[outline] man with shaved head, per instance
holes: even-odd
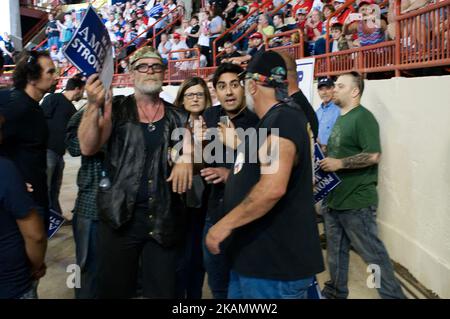
[[[364,80],[360,74],[353,72],[339,76],[335,84],[334,93],[334,103],[340,107],[341,113],[335,124],[328,142],[328,157],[321,161],[320,165],[323,170],[336,173],[341,180],[340,184],[332,190],[327,199],[328,210],[324,212],[325,231],[327,238],[327,252],[330,276],[330,280],[325,283],[323,293],[326,298],[347,298],[349,292],[347,288],[350,245],[361,256],[366,263],[379,269],[374,273],[377,290],[382,298],[405,298],[398,281],[395,277],[387,250],[377,234],[376,213],[378,201],[378,197],[376,188],[378,179],[378,164],[380,160],[381,152],[378,123],[372,113],[361,105],[360,101],[364,88]]]

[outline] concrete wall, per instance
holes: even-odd
[[[392,258],[407,268],[420,282],[443,298],[450,298],[450,118],[450,76],[441,77],[399,78],[385,80],[367,81],[362,104],[372,111],[380,124],[382,149],[382,159],[379,172],[379,189],[380,201],[378,216],[380,234]],[[316,91],[312,104],[316,107],[321,103]]]

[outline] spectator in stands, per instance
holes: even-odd
[[[299,9],[304,9],[304,10],[307,16],[309,14],[313,6],[314,0],[301,0],[297,2],[297,3],[293,8],[293,12],[295,12],[297,13]]]
[[[335,12],[334,6],[331,5],[331,4],[327,4],[323,6],[322,10],[322,14],[324,18],[323,20],[321,34],[317,39],[314,46],[314,51],[315,55],[325,54],[326,50],[326,43],[327,25],[327,21],[331,14]],[[335,23],[336,23],[337,20],[334,16],[330,21],[330,27]],[[331,27],[330,29],[330,35],[331,33]]]
[[[131,24],[132,23],[127,23],[125,26],[124,40],[124,44],[129,46],[126,49],[126,54],[127,56],[133,52],[136,48],[136,44],[134,42],[135,37],[136,39],[137,34],[134,28]]]
[[[10,38],[9,34],[5,32],[1,38],[0,36],[0,48],[2,52],[4,60],[4,64],[7,65],[14,65],[14,57],[15,49],[13,43]]]
[[[108,17],[108,21],[105,24],[106,29],[108,30],[112,30],[114,25],[117,23],[117,22],[114,15],[112,14],[111,13]]]
[[[201,48],[199,44],[195,44],[193,48],[197,49],[200,55],[199,64],[195,60],[194,67],[195,69],[200,68],[207,67],[208,65],[207,57],[205,55],[201,53]],[[194,51],[193,53],[193,57],[197,57],[197,51]]]
[[[47,236],[42,218],[33,206],[34,204],[26,190],[25,182],[22,175],[12,161],[0,155],[0,263],[0,299],[37,299],[37,281],[46,274],[45,255],[47,244]],[[5,121],[3,115],[0,114],[0,146],[2,142],[2,127]]]
[[[247,0],[237,0],[237,5],[236,12],[237,14],[237,10],[241,9],[242,8],[247,12],[249,11],[249,7],[247,3]]]
[[[386,21],[376,16],[376,13],[371,6],[374,2],[374,0],[361,0],[359,4],[358,12],[362,15],[362,20],[349,21],[349,25],[347,27],[346,34],[358,34],[359,46],[366,46],[376,44],[385,41],[385,32],[387,28],[387,24]]]
[[[307,21],[305,25],[305,32],[309,47],[309,51],[310,55],[314,55],[315,54],[314,49],[316,40],[321,36],[322,29],[322,25],[323,17],[321,12],[317,9],[313,9],[311,15],[309,16]]]
[[[348,297],[348,273],[350,248],[353,247],[367,264],[377,265],[380,283],[377,287],[379,295],[383,298],[392,299],[402,299],[406,298],[398,281],[395,276],[391,260],[383,243],[379,238],[377,228],[376,216],[378,201],[377,188],[378,176],[378,165],[380,161],[381,151],[379,126],[373,114],[361,105],[361,99],[364,89],[364,80],[360,74],[353,72],[341,76],[337,79],[333,95],[333,101],[340,107],[341,115],[336,122],[328,141],[328,153],[326,158],[320,161],[320,167],[327,172],[335,172],[341,180],[340,184],[331,191],[327,198],[328,209],[324,213],[325,232],[327,239],[327,252],[330,280],[325,283],[323,294],[328,299],[344,299]]]
[[[337,22],[342,23],[340,24],[345,25],[347,21],[348,16],[354,11],[353,8],[354,7],[348,7],[342,11],[336,16]],[[333,3],[335,10],[337,10],[344,5],[345,1],[346,0],[334,0]]]
[[[261,14],[260,16],[259,14],[258,22],[257,31],[263,34],[264,38],[266,38],[266,37],[274,34],[275,30],[274,26],[270,25],[269,16],[266,14]]]
[[[239,57],[229,58],[229,61],[234,64],[244,64],[248,62],[251,58],[259,52],[261,52],[265,50],[265,48],[262,34],[258,32],[254,32],[249,38],[249,50],[247,54],[243,56]]]
[[[57,19],[57,23],[61,31],[61,41],[64,46],[69,42],[72,37],[74,30],[74,25],[72,20],[72,16],[69,12],[64,15],[64,23],[62,23],[58,20]]]
[[[165,64],[166,62],[167,64],[169,52],[171,51],[172,47],[172,43],[169,41],[167,33],[162,33],[161,36],[161,41],[158,46],[158,51],[162,58]]]
[[[120,74],[124,74],[129,72],[129,68],[127,60],[123,59],[119,61],[121,62],[120,63],[118,69],[118,73]]]
[[[49,14],[48,17],[49,22],[48,20],[47,26],[45,32],[47,36],[48,40],[47,44],[50,48],[55,45],[56,45],[59,50],[60,42],[59,44],[60,31],[58,27],[57,22],[55,19],[53,14]]]
[[[225,28],[225,23],[222,17],[222,13],[221,9],[217,6],[214,6],[212,12],[211,10],[211,15],[212,17],[211,22],[209,26],[209,32],[210,50],[214,49],[213,44],[214,41],[224,32]],[[222,38],[221,40],[216,43],[216,51],[222,44],[224,39]],[[213,56],[213,52],[211,51],[211,57]]]
[[[278,13],[273,16],[274,32],[274,34],[285,32],[290,30],[289,29],[285,24],[283,15],[279,13]]]
[[[55,45],[53,45],[50,50],[50,56],[53,61],[56,64],[54,65],[59,65],[60,62],[64,59],[64,55],[63,55],[61,50],[58,50],[58,47]]]
[[[236,15],[238,19],[238,21],[241,21],[237,27],[232,31],[231,32],[231,39],[233,42],[235,41],[243,35],[246,30],[247,22],[247,20],[242,19],[247,15],[247,11],[243,8],[239,8]],[[236,44],[239,50],[243,51],[247,50],[248,44],[248,38],[244,37]]]
[[[343,32],[343,26],[339,23],[334,23],[330,29],[331,31],[332,40],[330,43],[330,48],[329,52],[334,52],[346,50],[350,48],[348,41],[344,35]]]
[[[155,32],[155,34],[158,34],[160,32],[170,24],[171,20],[171,18],[169,14],[168,16],[169,10],[167,7],[164,7],[163,10],[163,14],[159,20],[154,26]],[[156,38],[156,44],[158,47],[160,40],[160,36],[159,34]]]
[[[186,43],[187,44],[189,48],[193,48],[195,44],[197,44],[200,33],[200,29],[199,20],[197,16],[192,16],[190,23],[190,27],[186,35],[187,36]]]
[[[173,33],[172,38],[172,43],[171,52],[181,50],[185,50],[189,49],[185,42],[181,40],[181,35],[178,33]],[[170,56],[172,60],[176,60],[181,59],[181,57],[180,52],[176,52],[170,55]]]
[[[201,53],[205,55],[207,57],[208,61],[208,65],[210,66],[212,65],[212,61],[210,57],[209,38],[209,27],[210,23],[209,18],[209,14],[207,11],[199,12],[200,32],[198,42],[201,48]]]
[[[166,6],[168,7],[169,11],[170,11],[174,10],[177,6],[174,2],[174,0],[166,0]]]
[[[231,58],[238,57],[242,56],[241,55],[237,50],[236,47],[230,42],[228,41],[224,43],[224,49],[223,49],[225,53],[221,56],[219,57],[220,61],[218,61],[218,64],[226,62],[231,62]]]
[[[296,22],[298,29],[300,29],[304,34],[305,32],[305,28],[307,21],[307,14],[306,9],[302,8],[301,8],[296,11]]]
[[[233,24],[232,21],[234,20],[236,13],[237,8],[238,10],[237,0],[232,0],[228,2],[227,6],[223,12],[223,15],[227,23],[227,27],[229,27]]]
[[[156,0],[155,2],[154,0],[154,4],[152,7],[152,1],[149,1],[146,6],[145,9],[147,13],[147,16],[150,17],[156,18],[156,17],[161,15],[163,11],[163,5],[162,0]]]

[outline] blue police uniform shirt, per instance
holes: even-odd
[[[318,137],[321,144],[327,145],[329,138],[333,128],[336,121],[340,115],[340,110],[338,106],[331,101],[326,104],[322,103],[316,112],[319,124],[319,130]]]

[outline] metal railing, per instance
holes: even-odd
[[[303,33],[300,29],[293,30],[279,33],[269,36],[267,36],[265,40],[265,49],[274,51],[287,53],[292,56],[296,58],[302,58],[304,54],[304,38]],[[276,38],[284,37],[288,36],[290,37],[294,34],[298,34],[299,38],[298,37],[299,42],[294,44],[275,46],[271,46],[271,41]]]
[[[166,82],[170,84],[175,83],[179,83],[183,82],[186,78],[190,77],[199,76],[200,62],[200,51],[196,48],[192,49],[182,50],[177,50],[169,52],[168,57],[168,61],[166,77]],[[177,58],[175,61],[174,56],[177,53]]]

